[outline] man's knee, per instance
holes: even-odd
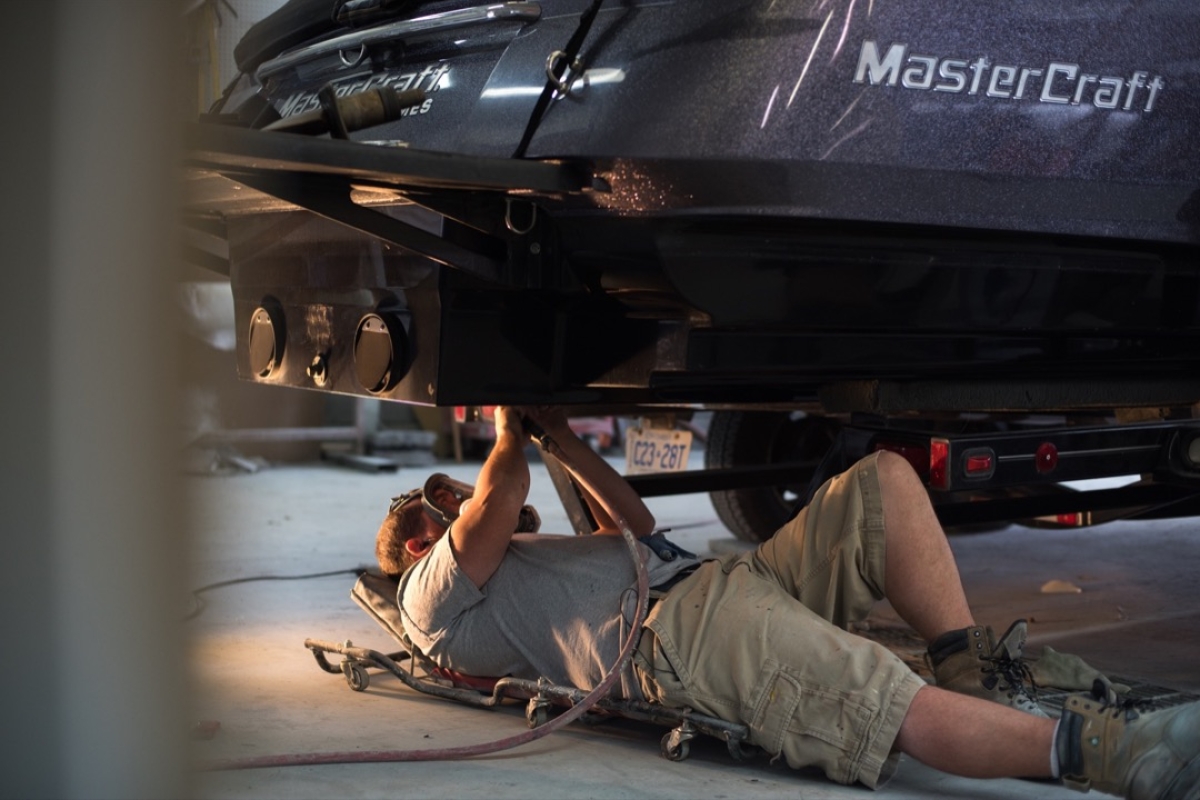
[[[890,451],[881,451],[877,454],[876,471],[882,492],[886,495],[890,493],[900,493],[908,496],[917,493],[926,496],[924,485],[911,463],[901,455]]]
[[[886,477],[890,479],[911,480],[918,479],[915,470],[909,461],[903,456],[891,451],[883,450],[878,452],[877,469],[881,478]]]

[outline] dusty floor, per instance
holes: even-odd
[[[392,652],[396,644],[349,599],[352,574],[314,578],[236,583],[208,591],[188,603],[195,682],[193,716],[217,732],[194,743],[197,762],[254,756],[441,747],[490,741],[526,731],[522,705],[482,711],[418,695],[390,675],[374,677],[366,693],[351,692],[342,677],[322,672],[302,644],[309,636]],[[1030,620],[1031,650],[1046,645],[1081,655],[1102,670],[1181,690],[1200,692],[1200,598],[1194,579],[1200,572],[1200,534],[1193,519],[1146,523],[1121,522],[1077,531],[1050,531],[1016,527],[951,537],[977,621],[1002,629],[1019,616]],[[873,796],[865,789],[838,786],[815,774],[797,773],[762,759],[738,765],[716,740],[696,740],[689,760],[673,764],[657,755],[662,728],[627,721],[593,726],[578,724],[515,750],[469,761],[288,767],[200,773],[195,790],[199,797],[580,798],[750,798],[771,797],[836,798]],[[258,576],[292,576],[351,569],[371,562],[374,531],[392,496],[423,482],[429,468],[370,474],[327,464],[270,467],[256,473],[188,478],[197,530],[190,587]],[[1066,798],[1079,796],[1052,784],[1014,780],[979,782],[953,778],[907,760],[879,798]],[[710,553],[736,546],[717,520],[706,495],[652,499],[659,524],[675,528],[672,537],[689,549]],[[546,532],[568,530],[546,472],[535,466],[532,500],[541,512]],[[1083,589],[1078,594],[1045,594],[1039,589],[1053,578],[1068,581]],[[479,464],[445,464],[437,469],[471,481]],[[882,606],[877,619],[885,626],[895,618]]]

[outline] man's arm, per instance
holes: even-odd
[[[571,430],[564,414],[558,409],[537,408],[525,410],[532,420],[543,428],[563,452],[565,466],[580,485],[599,528],[595,534],[620,534],[619,527],[614,520],[623,517],[637,539],[649,534],[655,529],[655,519],[641,498],[621,475]]]
[[[460,515],[450,529],[450,541],[459,567],[478,588],[482,588],[499,566],[504,557],[529,490],[530,474],[524,451],[527,439],[522,427],[521,416],[519,410],[500,407],[496,411],[496,442],[480,472],[473,497],[462,506]]]

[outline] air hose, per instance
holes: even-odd
[[[649,588],[648,574],[634,534],[627,521],[619,512],[609,510],[610,516],[621,532],[635,567],[637,583],[637,601],[634,619],[615,662],[598,685],[576,705],[544,724],[516,735],[489,742],[456,747],[409,750],[363,750],[292,754],[220,760],[200,765],[201,771],[225,771],[277,767],[322,765],[344,763],[376,763],[455,760],[499,752],[535,741],[573,722],[606,697],[630,661],[648,610]],[[526,429],[545,451],[569,468],[569,459],[554,440],[535,423],[527,418],[523,421]]]

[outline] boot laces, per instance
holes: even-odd
[[[1100,703],[1099,708],[1100,713],[1109,715],[1114,719],[1124,717],[1126,722],[1136,720],[1141,714],[1165,708],[1164,704],[1149,698],[1137,698],[1120,695],[1102,680],[1097,679],[1092,683],[1091,696]]]
[[[1035,695],[1038,687],[1028,664],[1022,658],[1013,658],[1004,652],[982,657],[985,688],[992,690],[1001,680],[1000,690],[1008,690],[1031,697]]]

